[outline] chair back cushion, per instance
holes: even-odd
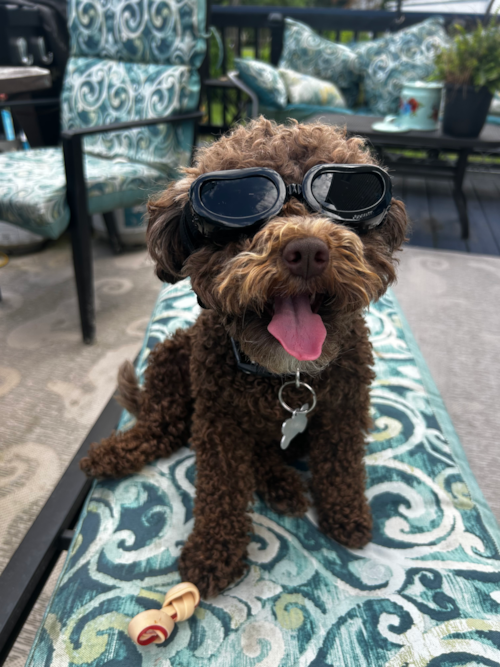
[[[206,5],[205,0],[114,0],[69,0],[68,19],[71,45],[70,50],[71,56],[93,58],[97,57],[132,63],[153,63],[165,65],[189,65],[197,69],[201,64],[205,53],[206,43],[205,37]]]
[[[239,75],[240,79],[256,93],[260,103],[273,108],[282,109],[286,107],[287,101],[287,94],[285,85],[279,74],[277,69],[271,65],[254,59],[249,59],[235,58],[234,63]]]
[[[288,101],[292,105],[309,104],[314,106],[343,108],[347,105],[344,97],[337,86],[331,82],[322,80],[305,74],[301,74],[295,71],[281,68],[278,71],[285,85],[288,97]]]
[[[170,66],[154,64],[130,63],[98,58],[79,57],[69,59],[66,71],[62,97],[62,125],[64,129],[97,126],[119,122],[165,116],[196,109],[199,97],[200,83],[198,72],[186,65]],[[163,124],[86,137],[84,145],[87,153],[106,158],[122,158],[158,166],[172,164],[178,151],[186,152],[187,144],[183,138],[183,132],[192,135],[192,121],[177,125]]]
[[[359,75],[354,69],[356,56],[350,48],[344,45],[333,42],[320,36],[306,24],[287,18],[285,24],[283,49],[279,65],[283,69],[287,69],[312,76],[333,83],[341,89],[347,103],[351,108],[355,104],[359,91]]]
[[[372,113],[381,115],[398,113],[402,89],[404,84],[428,78],[434,72],[436,54],[450,43],[441,17],[429,19],[405,29],[378,39],[359,43],[353,47],[356,57],[354,69],[363,79],[365,102]]]

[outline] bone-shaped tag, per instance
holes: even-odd
[[[307,426],[307,414],[304,413],[309,409],[309,404],[304,404],[301,408],[294,411],[291,417],[284,421],[282,425],[282,431],[281,448],[286,449],[294,437],[305,430]]]

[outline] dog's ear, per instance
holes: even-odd
[[[393,199],[389,213],[386,220],[380,229],[380,234],[386,243],[392,253],[400,249],[405,240],[409,225],[408,218],[404,204],[400,200]]]
[[[363,240],[366,259],[376,272],[382,278],[383,288],[379,294],[379,298],[396,279],[396,268],[398,261],[397,254],[406,239],[409,224],[404,204],[400,201],[393,200],[388,216],[380,227],[367,235]]]
[[[184,263],[188,255],[182,243],[180,233],[180,222],[183,208],[187,201],[187,195],[189,187],[188,179],[182,179],[169,185],[167,189],[157,197],[148,202],[148,211],[149,219],[147,231],[147,238],[148,250],[155,264],[155,273],[162,282],[175,283],[184,277],[181,272]]]

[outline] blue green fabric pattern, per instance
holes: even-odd
[[[97,57],[125,62],[144,63],[154,63],[164,65],[187,65],[197,68],[202,64],[206,46],[205,24],[206,20],[206,0],[124,0],[120,2],[105,0],[69,0],[68,11],[68,18],[72,56]]]
[[[97,58],[72,58],[68,61],[62,96],[62,125],[64,129],[69,129],[158,117],[163,117],[196,109],[199,97],[200,83],[198,72],[186,66],[164,66],[153,64],[133,64]],[[184,128],[186,136],[180,147],[177,142],[178,135],[173,125],[164,124],[86,137],[84,143],[86,152],[106,158],[124,157],[134,161],[157,165],[188,164],[191,147],[189,140],[192,136],[192,122],[185,121]]]
[[[345,108],[346,104],[344,97],[336,85],[332,83],[304,74],[299,73],[291,70],[280,68],[278,71],[285,85],[288,96],[288,100],[290,104],[307,104],[315,106]]]
[[[259,100],[259,102],[270,107],[281,109],[285,107],[287,103],[287,93],[285,85],[276,68],[271,65],[257,60],[247,59],[235,58],[235,66],[242,81],[255,92]]]
[[[13,152],[0,154],[0,219],[13,223],[47,238],[57,239],[69,224],[69,211],[66,201],[66,179],[62,151],[56,147]],[[86,154],[85,159],[86,180],[88,191],[88,208],[90,214],[109,211],[116,208],[133,206],[144,202],[150,192],[164,187],[172,175],[143,163],[135,163],[124,160],[111,160]]]
[[[266,118],[272,119],[279,123],[286,123],[288,119],[292,118],[300,122],[304,121],[310,118],[314,115],[320,114],[320,118],[329,114],[336,114],[353,115],[358,112],[350,109],[339,107],[332,107],[319,105],[299,104],[288,104],[283,110],[275,109],[263,106],[259,106],[259,113],[263,114]]]
[[[252,517],[255,533],[247,554],[250,568],[245,577],[215,599],[202,603],[191,620],[178,625],[168,643],[137,648],[125,633],[130,618],[143,610],[161,606],[166,590],[178,582],[177,559],[192,526],[195,462],[193,453],[186,448],[126,479],[95,484],[80,518],[70,552],[28,660],[27,667],[117,667],[167,665],[174,667],[341,667],[411,667],[491,666],[500,664],[500,531],[476,484],[440,398],[391,292],[366,314],[375,353],[377,376],[372,388],[373,427],[366,456],[368,475],[367,495],[374,515],[373,541],[363,550],[344,549],[318,531],[313,510],[304,518],[283,517],[272,512],[261,500],[255,500]],[[142,376],[152,347],[180,327],[190,326],[199,312],[195,297],[188,281],[161,289],[138,361],[138,372]],[[132,421],[125,412],[120,426],[125,429]]]
[[[400,96],[404,83],[425,79],[433,74],[435,57],[438,52],[449,44],[449,39],[443,25],[443,19],[437,16],[405,29],[375,40],[359,43],[353,47],[355,54],[354,69],[363,80],[365,101],[372,113],[381,115],[398,113]]]
[[[68,9],[72,56],[68,61],[63,85],[61,122],[63,130],[167,116],[195,110],[199,102],[200,82],[197,67],[201,64],[205,51],[205,0],[123,0],[70,0]],[[164,124],[84,137],[89,214],[142,204],[151,191],[165,186],[169,180],[176,177],[177,168],[189,164],[194,135],[194,122],[186,121],[175,125]],[[0,218],[49,238],[57,238],[69,223],[64,166],[61,151],[56,148],[0,155]]]
[[[326,81],[330,81],[340,88],[349,107],[355,106],[359,91],[360,74],[355,70],[356,54],[347,46],[333,42],[317,35],[310,27],[298,21],[286,18],[285,22],[284,41],[279,67],[310,75]]]

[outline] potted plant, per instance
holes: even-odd
[[[443,121],[443,132],[457,137],[477,137],[482,130],[494,92],[500,88],[500,28],[495,17],[486,25],[479,22],[473,31],[468,32],[461,26],[455,26],[456,33],[449,47],[441,51],[436,57],[436,67],[435,78],[444,82],[445,94]]]

